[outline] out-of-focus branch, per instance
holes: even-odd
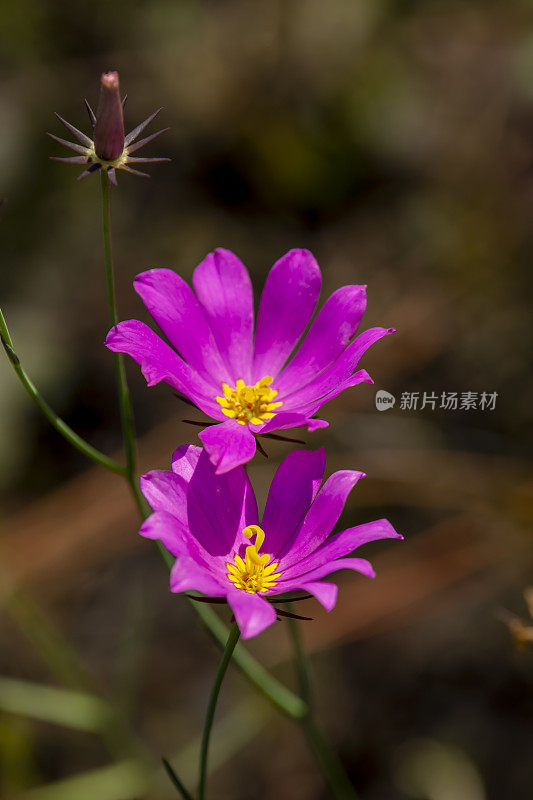
[[[14,350],[13,343],[3,314],[0,309],[0,338],[8,358],[25,389],[50,423],[72,446],[85,456],[103,467],[122,476],[126,476],[126,469],[121,465],[88,443],[72,430],[53,410],[43,398],[27,374]]]

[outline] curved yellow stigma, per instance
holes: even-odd
[[[234,564],[227,562],[226,566],[228,570],[227,577],[238,588],[250,593],[265,592],[276,585],[282,573],[274,573],[279,562],[269,563],[271,557],[267,554],[260,555],[259,551],[265,539],[265,533],[258,525],[250,525],[243,530],[243,535],[247,538],[255,537],[255,544],[247,546],[244,561],[238,554],[234,555]]]
[[[247,386],[241,378],[237,380],[235,390],[223,382],[222,387],[224,396],[219,396],[215,398],[222,408],[223,414],[234,419],[240,424],[261,424],[265,421],[271,419],[276,415],[272,412],[280,406],[281,402],[275,403],[271,401],[277,396],[278,392],[270,388],[273,378],[268,375],[252,386]]]

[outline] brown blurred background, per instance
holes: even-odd
[[[451,2],[360,0],[152,0],[141,2],[4,0],[0,10],[0,193],[7,198],[0,222],[1,300],[18,355],[46,397],[75,430],[108,453],[121,451],[111,354],[102,346],[107,326],[97,177],[76,183],[76,168],[48,161],[48,155],[67,155],[43,133],[63,135],[53,110],[87,130],[83,96],[96,103],[100,71],[120,70],[129,129],[161,104],[160,125],[172,128],[149,147],[151,155],[171,155],[170,165],[154,165],[150,182],[122,174],[113,193],[114,235],[120,315],[148,319],[131,286],[134,275],[151,266],[172,266],[186,278],[208,251],[219,245],[234,250],[251,269],[257,297],[270,265],[291,246],[311,248],[324,271],[324,297],[343,283],[367,283],[369,303],[364,325],[394,325],[400,333],[376,345],[363,361],[376,383],[346,392],[325,409],[331,428],[306,437],[309,447],[328,447],[328,469],[363,468],[369,477],[354,491],[341,521],[347,526],[386,515],[407,539],[365,548],[379,572],[376,581],[342,574],[338,608],[328,616],[311,600],[300,608],[317,619],[300,625],[313,658],[317,708],[363,800],[525,800],[532,796],[532,654],[514,646],[504,612],[529,620],[523,592],[531,580],[532,482],[529,437],[533,396],[530,372],[533,163],[533,14],[526,0]],[[0,363],[0,487],[2,491],[2,597],[0,665],[0,797],[30,800],[166,800],[178,795],[156,769],[160,755],[175,758],[190,786],[194,778],[194,753],[218,653],[182,598],[169,595],[167,575],[152,547],[137,536],[137,516],[121,480],[90,467],[41,418],[4,358]],[[259,699],[234,669],[224,686],[213,744],[212,799],[321,800],[329,795],[297,729]],[[180,419],[192,415],[164,385],[148,390],[135,366],[128,370],[135,404],[142,468],[167,468],[173,447],[198,438]],[[402,392],[498,392],[495,410],[400,409]],[[286,629],[281,623],[251,644],[251,650],[293,686]],[[261,498],[288,446],[278,445],[249,470]],[[120,725],[104,724],[94,694],[98,689],[120,710]],[[398,398],[394,410],[376,411],[374,391],[383,388]]]

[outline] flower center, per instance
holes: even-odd
[[[265,592],[276,585],[282,573],[275,573],[278,562],[269,564],[270,558],[269,554],[258,555],[265,538],[265,533],[258,525],[246,526],[242,534],[247,538],[255,537],[255,544],[247,546],[244,561],[238,554],[234,555],[234,564],[227,562],[226,566],[228,570],[227,577],[238,588],[250,593]]]
[[[283,402],[271,402],[279,392],[269,387],[274,378],[267,376],[252,386],[247,386],[241,378],[237,380],[235,390],[225,383],[222,384],[224,396],[214,398],[221,405],[223,414],[234,419],[241,424],[261,424],[265,421],[274,417],[273,410],[281,406]]]

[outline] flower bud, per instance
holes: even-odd
[[[131,155],[169,129],[164,128],[139,140],[141,134],[162,109],[158,109],[130,131],[126,137],[124,132],[123,103],[120,98],[119,79],[118,71],[101,74],[101,91],[96,116],[86,99],[85,102],[92,128],[93,139],[56,113],[59,120],[78,141],[72,142],[61,138],[52,133],[47,134],[53,139],[73,151],[77,155],[66,157],[51,156],[52,160],[73,164],[85,165],[85,170],[78,176],[78,180],[83,179],[99,170],[105,170],[110,182],[117,186],[116,173],[120,170],[142,177],[151,177],[146,173],[134,168],[132,164],[165,162],[171,159],[164,157],[155,157],[133,156]]]
[[[94,147],[96,155],[104,161],[113,161],[122,155],[124,148],[124,123],[122,102],[120,96],[118,72],[114,71],[101,74],[101,89],[94,130]]]

